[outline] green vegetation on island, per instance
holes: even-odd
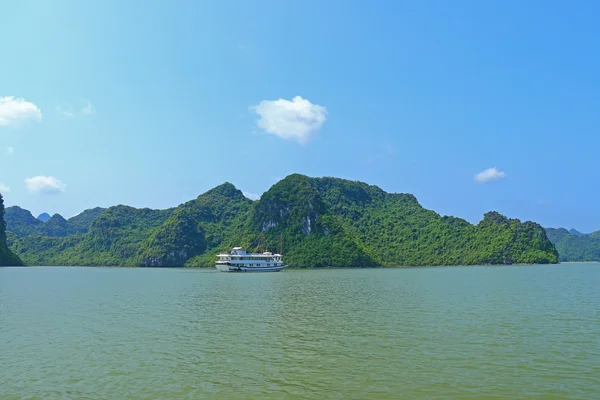
[[[12,248],[28,265],[208,266],[213,266],[216,253],[240,245],[254,251],[262,240],[267,250],[279,251],[280,238],[283,238],[285,262],[295,267],[349,267],[553,263],[558,262],[558,253],[540,225],[508,218],[491,211],[476,226],[456,217],[444,217],[422,207],[413,195],[387,193],[380,188],[363,183],[334,178],[314,178],[293,174],[274,185],[257,201],[249,200],[230,183],[225,183],[176,208],[165,210],[138,209],[122,206],[98,209],[96,216],[74,217],[67,221],[56,218],[53,229],[41,228],[19,209],[13,211],[21,217],[7,220]],[[75,221],[80,221],[79,230],[74,231]],[[24,222],[36,226],[32,228],[23,227]]]
[[[67,220],[59,214],[55,214],[47,219],[45,218],[35,218],[29,211],[16,206],[7,207],[5,217],[8,230],[19,236],[36,236],[63,237],[78,233],[86,233],[89,229],[93,220],[100,216],[105,209],[99,207],[92,209],[86,210],[74,217]]]
[[[35,235],[21,237],[13,241],[12,248],[17,254],[21,254],[25,257],[24,261],[29,265],[55,265],[136,266],[138,253],[142,243],[152,232],[163,224],[173,210],[166,210],[136,209],[132,207],[120,205],[105,210],[97,217],[91,221],[88,232],[74,234],[63,237],[39,236]]]
[[[589,234],[584,234],[572,229],[569,231],[563,228],[547,228],[546,232],[549,239],[555,246],[559,253],[559,260],[562,262],[600,261],[600,230]]]
[[[19,266],[23,265],[22,261],[8,248],[7,243],[7,238],[6,225],[4,217],[5,211],[3,198],[1,193],[0,195],[0,266]],[[10,232],[11,240],[14,235]]]

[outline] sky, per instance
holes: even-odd
[[[600,229],[600,168],[597,161],[600,144],[600,24],[600,3],[595,1],[341,1],[128,1],[24,0],[0,4],[0,190],[7,206],[18,205],[37,214],[44,212],[71,217],[88,208],[124,204],[137,207],[168,208],[189,200],[222,183],[230,182],[254,199],[290,173],[338,177],[375,184],[389,192],[413,193],[424,207],[477,223],[485,212],[495,210],[511,217],[588,232]]]

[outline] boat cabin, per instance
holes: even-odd
[[[246,255],[247,253],[245,249],[241,247],[234,247],[231,252],[231,255]]]

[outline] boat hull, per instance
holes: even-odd
[[[277,272],[287,267],[288,266],[266,267],[251,267],[241,266],[221,265],[217,264],[216,267],[218,271],[223,272]]]

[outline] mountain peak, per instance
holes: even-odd
[[[238,189],[230,182],[226,182],[222,184],[213,188],[198,197],[205,197],[220,196],[229,198],[238,199],[245,198],[242,192]]]
[[[483,221],[487,221],[494,222],[498,224],[505,222],[509,219],[505,216],[496,211],[490,211],[486,213],[485,212]]]
[[[48,221],[48,222],[61,223],[65,223],[67,222],[65,218],[61,215],[57,213],[55,213]]]

